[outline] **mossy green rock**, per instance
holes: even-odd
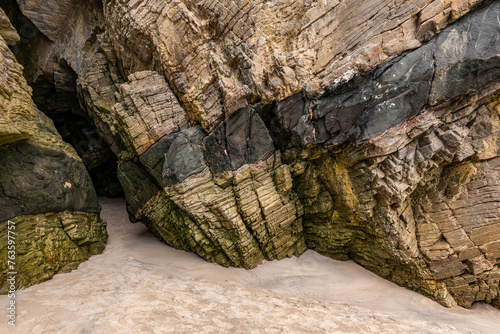
[[[86,260],[91,256],[101,253],[104,249],[107,238],[106,229],[106,224],[98,215],[81,212],[67,212],[19,216],[0,223],[0,256],[3,260],[8,258],[9,243],[7,239],[15,240],[15,249],[14,270],[8,267],[8,260],[2,261],[0,268],[0,293],[6,293],[10,287],[6,280],[11,277],[7,273],[12,271],[17,272],[16,279],[16,288],[24,288],[49,279],[56,273],[69,271],[77,268],[78,264]],[[9,235],[15,239],[8,238],[8,226],[16,226]]]
[[[99,217],[100,207],[89,175],[73,147],[64,142],[56,130],[52,121],[37,109],[31,99],[31,90],[22,75],[22,69],[4,41],[0,36],[0,122],[0,293],[6,293],[10,288],[8,272],[17,272],[15,284],[16,290],[48,279],[58,272],[67,272],[76,267],[91,256],[103,252],[107,238],[106,225]]]

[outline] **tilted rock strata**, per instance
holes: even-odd
[[[61,12],[76,23],[64,34],[39,22],[46,14],[23,10],[42,31],[49,29],[53,57],[65,60],[76,74],[79,98],[103,138],[121,160],[117,172],[123,186],[131,219],[143,221],[157,237],[178,248],[194,252],[206,259],[227,266],[255,267],[263,259],[276,259],[300,254],[308,247],[337,259],[352,259],[381,276],[431,297],[443,304],[469,307],[475,300],[499,305],[499,261],[497,219],[498,135],[500,52],[499,1],[402,1],[359,4],[353,1],[311,2],[207,1],[137,1],[124,3],[110,0],[102,4],[79,2],[69,11],[62,2],[53,12],[55,25]],[[479,9],[461,18],[478,5]]]
[[[188,126],[188,120],[183,109],[179,104],[175,96],[165,81],[163,77],[153,72],[146,71],[132,74],[128,78],[128,82],[120,85],[119,90],[121,103],[114,104],[113,109],[115,115],[115,119],[119,122],[117,126],[120,130],[118,134],[123,135],[122,141],[129,147],[133,147],[138,154],[143,153],[153,143],[165,135],[174,132],[178,132]]]
[[[70,145],[62,141],[51,120],[37,109],[31,99],[31,90],[22,76],[22,69],[7,46],[3,38],[0,38],[0,66],[3,70],[0,79],[1,94],[0,99],[0,225],[0,256],[6,260],[9,246],[7,228],[9,221],[15,223],[14,235],[16,244],[15,258],[16,288],[22,288],[50,278],[55,273],[76,268],[78,264],[93,255],[102,252],[107,238],[105,224],[99,217],[100,207],[89,176],[81,160]],[[8,262],[4,261],[0,267],[0,292],[5,293],[10,286],[6,280],[12,270],[8,268]]]
[[[318,96],[328,86],[343,76],[348,79],[358,72],[362,73],[404,50],[416,47],[467,12],[480,1],[474,0],[461,1],[439,0],[358,2],[354,0],[336,1],[270,1],[249,0],[240,2],[228,1],[145,1],[123,2],[107,0],[104,4],[108,33],[112,44],[124,66],[130,72],[153,68],[164,73],[194,120],[200,123],[204,129],[210,131],[218,122],[237,109],[260,100],[269,102],[275,99],[281,100],[305,88],[309,96]]]
[[[105,222],[100,219],[99,215],[85,212],[75,212],[65,211],[63,212],[52,212],[43,214],[18,216],[9,220],[16,225],[16,252],[15,267],[17,271],[16,278],[16,288],[24,288],[44,281],[51,278],[55,273],[68,272],[77,268],[79,264],[90,258],[90,256],[102,253],[107,238]],[[7,259],[7,231],[8,221],[2,221],[0,225],[0,253]],[[0,293],[6,293],[10,287],[6,279],[12,276],[6,274],[12,271],[2,266]]]
[[[187,179],[173,188],[167,188],[167,193],[171,193],[171,199],[183,210],[187,212],[199,226],[205,228],[207,235],[229,259],[229,264],[249,268],[255,267],[264,258],[271,260],[302,254],[306,249],[302,231],[302,208],[291,188],[291,177],[286,180],[287,165],[282,165],[278,157],[272,156],[268,160],[258,163],[245,165],[234,172],[217,178],[206,169],[202,172]],[[288,181],[290,187],[282,185]]]
[[[1,111],[0,116],[0,147],[19,140],[27,138],[34,134],[33,122],[35,115],[32,107],[31,96],[31,89],[26,83],[22,75],[22,68],[16,61],[14,56],[10,51],[3,36],[10,37],[15,31],[9,23],[9,30],[0,32],[0,93],[1,97],[0,102]],[[7,21],[7,18],[0,11],[0,17]]]
[[[463,109],[446,108],[438,118],[435,113],[424,114],[416,121],[412,130],[418,134],[412,140],[407,137],[407,129],[401,129],[399,137],[392,133],[378,138],[377,149],[366,145],[363,149],[364,158],[359,159],[359,151],[354,154],[358,157],[354,162],[348,154],[341,153],[327,159],[313,157],[296,180],[296,191],[304,206],[304,229],[309,247],[338,259],[352,258],[382,276],[431,296],[446,305],[452,305],[456,302],[464,307],[479,299],[490,302],[498,296],[498,246],[491,239],[498,240],[494,222],[499,199],[495,195],[498,172],[494,167],[499,152],[498,129],[487,125],[498,123],[498,95],[484,97],[481,102],[466,106],[470,113],[460,113]],[[467,277],[459,287],[470,294],[464,298],[454,287],[460,277]],[[490,292],[481,294],[471,293],[480,286]],[[455,211],[442,202],[451,202],[461,211]],[[455,215],[460,215],[461,222],[457,223]],[[394,140],[405,138],[403,143]],[[480,193],[476,187],[483,187]]]
[[[467,307],[479,300],[498,304],[499,282],[498,234],[496,230],[498,170],[494,167],[500,150],[498,133],[500,49],[499,2],[495,2],[443,31],[437,38],[421,48],[394,59],[360,80],[367,84],[349,83],[335,88],[334,94],[317,103],[310,101],[312,113],[301,118],[312,130],[307,145],[324,143],[321,150],[313,147],[297,154],[291,150],[284,160],[290,163],[311,160],[305,166],[301,166],[295,189],[304,206],[304,229],[309,247],[336,258],[352,258],[382,276],[430,296],[446,305],[458,304]],[[328,116],[319,117],[323,101],[328,102],[337,122],[328,122]],[[465,36],[469,43],[450,42],[458,35]],[[398,67],[410,67],[412,57],[415,70],[398,72]],[[385,86],[385,102],[377,93],[377,89]],[[363,103],[365,89],[371,90],[375,86],[375,93],[366,94],[368,102]],[[329,156],[321,152],[328,148],[340,152]],[[391,115],[405,115],[408,121],[394,120]],[[425,58],[430,59],[430,68],[419,64]],[[429,47],[434,49],[432,58],[425,56]],[[353,111],[358,115],[354,118],[342,119]],[[383,76],[397,79],[388,85]],[[292,133],[302,127],[300,121]],[[291,138],[308,138],[302,134]],[[334,124],[334,133],[327,124]],[[426,89],[413,89],[423,85]],[[407,107],[416,106],[420,111]],[[416,69],[422,75],[414,75]]]
[[[264,259],[273,260],[303,253],[306,249],[302,233],[302,206],[292,191],[292,180],[288,166],[282,164],[279,155],[271,150],[254,158],[233,172],[230,168],[224,172],[214,173],[220,166],[211,154],[214,145],[199,127],[193,127],[171,136],[165,136],[140,157],[142,168],[131,162],[122,163],[119,168],[119,176],[124,188],[129,208],[135,219],[142,220],[165,241],[173,246],[184,244],[180,248],[193,251],[210,261],[215,261],[223,265],[253,268]],[[249,130],[254,122],[237,122],[230,122],[234,117],[227,121],[237,128],[234,132],[240,132],[244,143],[251,135]],[[244,109],[232,115],[245,114],[248,120],[249,110]],[[267,133],[254,133],[254,139]],[[160,209],[158,202],[170,209]],[[272,146],[271,138],[267,135],[268,145]],[[173,218],[171,212],[177,212]]]
[[[310,99],[304,94],[295,95],[270,107],[242,108],[220,123],[206,138],[198,129],[198,138],[183,139],[184,131],[154,145],[164,145],[156,152],[158,159],[140,159],[159,191],[139,212],[151,212],[149,205],[156,207],[163,187],[167,195],[198,227],[191,231],[193,238],[210,250],[197,250],[201,256],[220,263],[252,267],[252,262],[237,262],[228,254],[247,261],[259,258],[244,249],[254,249],[247,234],[239,226],[246,226],[266,258],[279,258],[276,248],[267,256],[266,244],[248,221],[241,198],[255,190],[251,185],[238,190],[235,177],[243,170],[264,164],[277,146],[285,151],[283,167],[290,179],[288,193],[293,209],[287,209],[277,182],[265,192],[270,202],[254,200],[249,203],[277,206],[279,219],[300,220],[302,227],[292,224],[291,236],[302,229],[307,246],[338,259],[352,258],[382,276],[432,297],[445,305],[469,306],[475,301],[498,302],[498,264],[496,236],[484,238],[473,246],[466,232],[456,243],[462,246],[454,250],[450,245],[446,254],[431,251],[444,246],[442,232],[435,231],[434,243],[425,243],[425,228],[430,222],[422,203],[433,202],[420,196],[421,190],[445,179],[454,166],[471,163],[482,164],[498,155],[498,131],[491,127],[478,138],[474,124],[495,124],[497,117],[499,49],[498,3],[494,3],[441,32],[439,36],[414,51],[407,52],[348,82],[327,87],[328,93],[317,99]],[[497,207],[493,204],[483,210],[483,217],[477,216],[479,235],[496,232],[492,224],[489,219]],[[237,238],[216,234],[221,226],[233,233]],[[491,167],[491,173],[479,173],[477,177],[499,178]],[[167,230],[178,232],[180,228],[158,222]],[[279,244],[280,236],[270,233],[270,242]],[[288,253],[292,255],[296,248],[289,237]],[[461,43],[452,43],[456,35],[467,36]],[[162,151],[165,155],[163,169],[159,171]],[[213,246],[226,256],[213,255]],[[281,201],[272,198],[271,193],[281,194]],[[232,239],[230,248],[219,242]],[[468,187],[466,180],[460,180],[461,187]],[[473,68],[466,72],[467,81],[461,68]],[[273,231],[266,220],[267,233]],[[274,166],[274,175],[282,169]],[[453,90],[448,87],[459,82]],[[237,223],[242,217],[245,224]],[[167,235],[165,230],[156,234]]]

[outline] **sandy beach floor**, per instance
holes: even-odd
[[[344,262],[335,261],[311,251],[306,252],[302,257],[264,263],[254,270],[227,268],[206,262],[195,255],[173,249],[157,240],[142,224],[130,224],[123,199],[102,199],[102,217],[108,222],[109,242],[103,254],[93,257],[71,273],[57,275],[51,280],[18,292],[16,298],[18,314],[15,328],[7,324],[7,296],[0,296],[1,318],[0,333],[81,333],[292,333],[500,333],[500,311],[484,304],[476,304],[469,310],[458,307],[447,309],[428,299],[382,279],[350,261]]]

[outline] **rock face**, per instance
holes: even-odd
[[[9,268],[7,260],[3,261],[0,267],[0,292],[5,293],[10,287],[6,279],[12,277],[8,272],[17,272],[15,288],[22,288],[50,278],[56,273],[73,269],[92,255],[102,252],[107,238],[105,223],[99,217],[100,207],[89,176],[81,160],[71,146],[63,141],[55,129],[51,120],[37,109],[31,99],[31,90],[22,75],[22,69],[7,46],[6,41],[14,41],[20,38],[11,26],[4,39],[4,30],[0,31],[0,68],[2,69],[0,79],[0,213],[0,257],[7,259],[11,244],[8,240],[8,226],[15,224],[15,230],[9,229],[15,241],[15,258],[9,257],[15,264],[14,268]],[[9,22],[4,13],[0,11],[0,21]]]
[[[28,83],[33,88],[33,99],[39,110],[51,118],[57,130],[64,140],[74,147],[90,174],[95,187],[99,195],[115,197],[123,193],[116,175],[117,158],[93,125],[87,112],[83,110],[77,94],[77,75],[64,58],[55,55],[52,48],[54,43],[47,37],[27,18],[23,16],[15,0],[5,0],[5,9],[20,34],[20,41],[11,48],[17,59],[24,67],[23,73]],[[34,10],[46,5],[33,2],[29,2],[25,5]],[[47,16],[49,12],[41,10],[40,14]],[[50,19],[45,16],[43,20]]]
[[[337,259],[352,259],[383,277],[424,294],[445,305],[469,306],[477,300],[500,306],[500,241],[498,208],[500,204],[500,120],[500,2],[469,0],[378,1],[259,1],[91,1],[47,3],[41,10],[42,1],[17,1],[22,12],[45,37],[25,64],[34,79],[47,72],[55,78],[67,66],[75,78],[78,101],[111,151],[119,157],[118,174],[126,199],[131,220],[144,222],[158,238],[179,249],[195,252],[205,259],[226,266],[253,268],[263,261],[301,255],[308,247]],[[65,20],[75,24],[61,29]]]
[[[304,89],[309,96],[316,96],[339,77],[365,71],[403,50],[416,47],[465,13],[479,1],[422,0],[416,1],[381,1],[360,3],[356,0],[332,1],[295,1],[292,5],[287,1],[269,1],[249,0],[237,2],[228,0],[218,1],[209,0],[199,1],[184,0],[172,3],[156,0],[127,2],[105,1],[104,6],[110,39],[125,67],[132,72],[153,67],[157,72],[164,72],[179,97],[187,105],[190,116],[209,132],[221,120],[237,109],[260,100],[270,102],[276,99],[281,100]]]

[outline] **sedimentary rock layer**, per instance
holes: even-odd
[[[300,254],[309,247],[337,259],[353,259],[379,275],[431,297],[445,305],[470,306],[475,300],[499,305],[499,270],[498,197],[500,37],[500,1],[383,1],[379,2],[329,1],[114,1],[49,4],[48,9],[37,14],[38,1],[19,1],[21,10],[48,39],[38,59],[54,59],[44,65],[64,62],[75,73],[79,100],[100,134],[120,160],[117,173],[123,187],[131,220],[144,222],[160,239],[175,247],[197,253],[204,258],[226,266],[255,267],[264,259],[272,260]],[[60,26],[63,17],[76,23],[63,31]],[[49,71],[51,66],[41,65],[38,72]]]
[[[236,110],[206,136],[201,129],[193,128],[164,137],[141,156],[136,167],[151,183],[149,199],[135,202],[139,212],[148,212],[147,216],[136,215],[136,219],[143,219],[165,240],[186,233],[205,248],[187,248],[217,263],[253,267],[262,256],[269,259],[302,252],[302,240],[292,237],[301,231],[307,246],[338,259],[352,258],[382,276],[430,296],[446,305],[470,306],[473,301],[482,300],[495,303],[498,295],[498,268],[496,223],[494,219],[498,201],[494,187],[499,173],[490,165],[498,155],[498,84],[500,60],[498,15],[499,3],[495,1],[456,23],[417,49],[403,53],[375,68],[365,75],[356,75],[352,80],[335,82],[325,88],[326,93],[318,98],[309,98],[305,93],[297,94],[271,105],[257,105]],[[458,178],[455,186],[448,176],[470,164],[479,166],[474,180],[484,179],[485,193],[467,192],[470,203],[481,202],[486,193],[490,199],[474,216],[477,224],[464,231],[465,222],[446,227],[435,227],[432,234],[426,230],[436,214],[426,203],[439,204],[443,187],[470,188],[468,178]],[[170,219],[168,224],[153,222],[165,220],[166,214],[155,216],[151,214],[168,197],[173,203],[168,203],[169,210],[187,213],[182,227],[174,226],[176,219]],[[279,159],[269,175],[274,182],[266,181],[260,176],[273,159]],[[275,207],[278,225],[267,219],[266,206]],[[238,176],[251,169],[260,171],[246,175],[250,183],[240,183]],[[269,248],[267,240],[285,247],[282,253],[276,246]],[[450,211],[443,224],[456,219]],[[229,236],[220,232],[221,227],[233,233]],[[266,233],[265,239],[259,234],[260,226]],[[257,209],[248,214],[249,203]],[[287,235],[288,243],[283,243],[282,234]],[[427,196],[436,193],[432,200]],[[172,245],[184,242],[177,240]]]
[[[0,266],[0,292],[4,293],[11,287],[6,280],[12,276],[7,272],[17,272],[15,279],[15,288],[22,288],[50,278],[55,273],[76,268],[78,264],[93,255],[102,252],[107,238],[105,224],[99,217],[100,206],[89,176],[81,160],[71,146],[63,141],[49,118],[39,111],[31,99],[31,90],[22,75],[22,69],[7,46],[2,32],[0,32],[0,107],[0,255],[4,260]],[[16,31],[11,31],[6,37],[12,37]]]
[[[206,130],[212,130],[216,123],[237,109],[260,100],[270,102],[276,99],[281,100],[304,89],[309,96],[316,96],[341,76],[350,77],[355,73],[365,73],[378,64],[404,50],[417,47],[447,25],[460,17],[481,1],[473,0],[450,1],[446,0],[392,1],[360,2],[355,0],[333,1],[270,1],[249,0],[237,2],[231,1],[184,1],[134,1],[130,2],[104,1],[104,8],[108,34],[118,56],[127,70],[132,72],[151,68],[164,73],[193,118]]]

